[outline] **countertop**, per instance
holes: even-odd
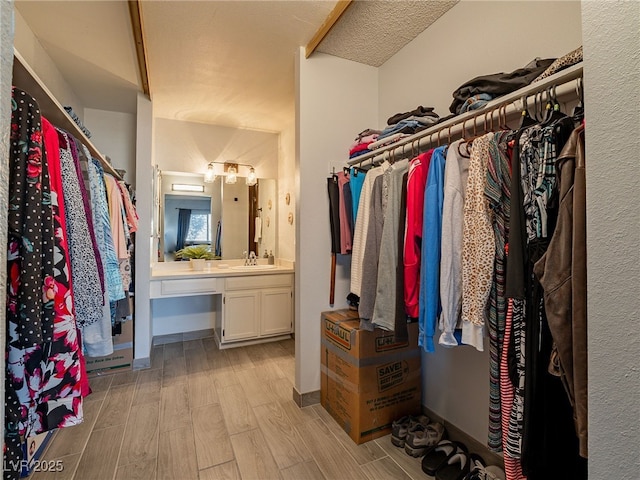
[[[228,266],[225,268],[219,268],[220,263],[213,263],[208,265],[202,270],[192,270],[188,262],[174,262],[158,263],[152,266],[151,276],[150,281],[159,280],[170,279],[232,277],[263,275],[286,274],[294,273],[294,269],[293,262],[279,261],[275,268],[261,269],[261,264],[255,267],[257,270],[250,270],[254,267],[247,267],[240,270],[230,267],[243,265],[242,261],[229,261],[221,264]]]

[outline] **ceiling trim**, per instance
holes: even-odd
[[[140,74],[143,91],[149,98],[151,97],[146,56],[146,50],[144,40],[144,34],[140,8],[140,4],[138,0],[128,0],[129,9],[137,56],[137,61]]]
[[[352,0],[339,0],[332,11],[329,14],[323,23],[306,46],[305,49],[305,58],[308,58],[315,50],[352,2]]]

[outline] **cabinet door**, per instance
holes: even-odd
[[[261,336],[290,333],[292,330],[292,288],[275,288],[271,289],[262,289],[260,324],[260,332]]]
[[[247,290],[245,291],[239,291],[227,292],[224,299],[223,330],[223,342],[252,338],[259,336],[259,306],[260,292],[253,290]]]

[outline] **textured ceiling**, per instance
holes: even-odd
[[[293,122],[295,94],[294,61],[296,49],[307,44],[335,6],[336,0],[262,1],[167,1],[141,0],[141,9],[147,56],[149,79],[155,117],[277,132]],[[16,0],[16,7],[69,84],[87,108],[135,113],[137,93],[141,88],[127,1],[50,1]],[[320,45],[318,51],[378,67],[454,5],[457,0],[385,1],[354,1]]]
[[[456,4],[459,0],[424,0],[416,1],[378,0],[374,1],[358,0],[351,4],[318,47],[317,51],[377,67],[381,65],[434,22],[442,15]]]

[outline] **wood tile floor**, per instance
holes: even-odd
[[[320,405],[299,409],[292,399],[294,368],[294,340],[223,350],[217,350],[213,337],[153,346],[150,369],[91,376],[93,393],[84,402],[85,419],[83,424],[58,431],[46,449],[43,460],[63,460],[64,471],[56,473],[36,472],[30,477],[34,480],[213,480],[222,479],[269,480],[338,479],[342,480],[429,479],[421,470],[419,461],[392,445],[388,436],[357,446]]]

